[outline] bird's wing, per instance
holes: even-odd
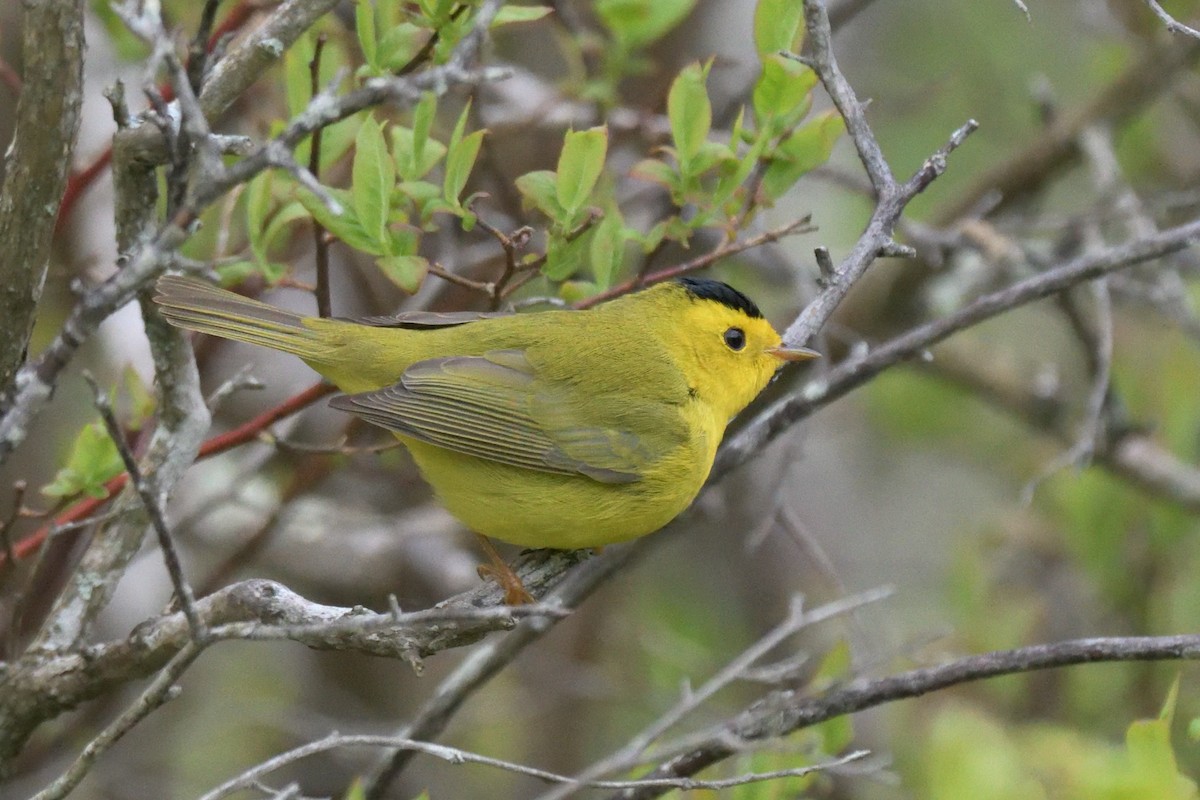
[[[408,367],[397,383],[379,390],[335,398],[330,404],[405,436],[483,459],[539,471],[585,475],[603,483],[628,483],[640,480],[646,468],[664,453],[664,448],[686,440],[686,430],[679,415],[666,408],[648,406],[641,415],[626,397],[618,401],[621,420],[635,420],[639,433],[605,421],[603,415],[613,402],[571,401],[577,389],[539,375],[522,350],[498,350],[482,356],[462,356],[428,359]]]

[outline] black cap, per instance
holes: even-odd
[[[702,299],[715,301],[730,308],[741,311],[751,318],[762,318],[762,313],[755,303],[739,291],[723,282],[709,279],[690,277],[676,279],[694,299]]]

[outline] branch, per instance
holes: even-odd
[[[786,618],[737,657],[733,658],[710,679],[697,689],[685,691],[677,704],[659,716],[651,725],[629,739],[620,749],[593,764],[578,775],[574,784],[554,789],[540,796],[537,800],[563,800],[601,776],[627,771],[645,762],[644,754],[664,733],[698,708],[712,696],[735,681],[744,679],[754,665],[775,648],[799,631],[890,596],[891,588],[881,588],[829,603],[811,611],[805,610],[799,597],[795,598],[790,612]]]
[[[739,752],[737,744],[786,735],[836,717],[958,685],[999,676],[1088,663],[1200,659],[1200,635],[1154,637],[1117,637],[1071,640],[965,657],[934,667],[913,670],[882,678],[859,678],[812,698],[789,691],[775,692],[746,709],[734,722],[716,727],[703,743],[657,767],[643,779],[666,779],[686,777]],[[648,800],[665,793],[657,787],[615,793],[612,800]]]
[[[1151,10],[1164,24],[1167,30],[1173,34],[1180,33],[1193,38],[1200,39],[1200,31],[1179,22],[1164,10],[1160,4],[1155,0],[1145,0],[1146,4]]]
[[[16,112],[15,133],[5,158],[4,183],[0,198],[0,242],[4,243],[0,261],[0,377],[0,412],[11,401],[17,371],[24,360],[38,302],[46,276],[57,211],[62,197],[80,118],[82,95],[84,37],[82,0],[32,0],[24,4],[22,60],[24,68],[23,85]]]
[[[400,737],[372,735],[343,735],[335,732],[321,739],[293,749],[263,762],[202,796],[199,800],[220,800],[237,792],[256,787],[263,777],[289,764],[315,754],[342,747],[361,746],[396,748],[409,752],[427,754],[456,765],[470,763],[492,767],[548,782],[583,787],[629,790],[648,789],[675,790],[716,790],[754,783],[801,776],[851,763],[870,755],[867,751],[856,751],[828,762],[792,769],[761,773],[750,773],[727,779],[709,781],[686,778],[674,778],[621,781],[594,781],[581,783],[570,777],[452,747]]]
[[[1062,442],[1070,444],[1072,433],[1069,426],[1065,399],[1054,395],[1049,396],[1033,385],[1027,385],[1015,376],[1006,376],[994,367],[995,361],[979,359],[978,353],[966,358],[958,354],[951,344],[939,349],[933,362],[913,361],[922,371],[970,391],[976,396],[1018,418],[1026,425],[1054,436]],[[1200,469],[1184,462],[1142,432],[1105,430],[1093,453],[1095,463],[1146,492],[1193,511],[1200,511]]]
[[[419,668],[421,659],[449,648],[465,646],[494,631],[511,629],[528,616],[545,623],[568,613],[562,605],[541,604],[514,608],[501,605],[502,590],[490,583],[452,598],[433,609],[404,614],[366,612],[360,607],[346,608],[313,603],[272,580],[249,580],[232,585],[196,601],[195,612],[206,634],[201,641],[207,646],[222,641],[293,641],[317,650],[347,650],[405,660]],[[152,675],[195,641],[182,611],[140,624],[128,638],[71,651],[50,651],[37,647],[0,668],[0,766],[8,765],[40,723],[129,682]],[[581,555],[576,553],[558,553],[541,561],[527,558],[520,573],[525,584],[534,593],[545,593]]]
[[[802,388],[799,392],[776,403],[749,423],[735,438],[726,442],[719,453],[712,472],[715,477],[744,462],[781,432],[819,408],[848,393],[891,366],[918,355],[953,334],[1017,307],[1052,295],[1085,281],[1184,249],[1200,240],[1200,219],[1160,233],[1074,259],[1058,267],[977,299],[954,314],[919,326],[893,339],[862,357],[844,361]]]
[[[265,431],[276,422],[298,412],[335,391],[335,387],[329,383],[319,382],[307,389],[226,432],[213,436],[200,445],[197,454],[197,460],[223,453],[238,446],[260,438]],[[104,484],[106,495],[101,498],[85,498],[55,517],[51,524],[44,526],[20,541],[13,547],[13,554],[18,560],[28,557],[37,551],[53,529],[59,529],[89,517],[126,485],[129,477],[125,472],[114,477]]]
[[[293,161],[291,150],[313,132],[367,108],[387,102],[413,104],[427,91],[443,93],[454,85],[469,84],[501,75],[495,71],[475,72],[467,66],[474,61],[502,0],[487,0],[479,7],[472,30],[460,41],[447,63],[412,76],[371,79],[361,88],[337,97],[326,91],[311,100],[306,109],[290,121],[279,136],[264,143],[253,153],[227,168],[219,162],[208,164],[203,172],[193,172],[185,204],[156,234],[143,237],[128,255],[125,266],[105,282],[86,293],[68,317],[59,334],[36,361],[25,365],[16,376],[17,391],[10,408],[0,419],[0,465],[28,435],[28,426],[48,401],[59,375],[81,344],[89,338],[104,319],[131,299],[171,264],[199,213],[229,190],[273,166],[284,166],[304,178],[312,175]],[[135,166],[138,156],[136,140],[123,140],[127,146],[114,150],[115,164]],[[262,29],[246,38],[270,50],[283,53],[280,39],[261,40]],[[200,125],[211,112],[204,107],[203,94],[195,111],[184,120]],[[298,0],[283,3],[277,16],[285,10],[307,5]],[[210,85],[216,81],[218,69],[232,58],[232,54],[216,66]],[[163,139],[153,125],[142,124],[138,130],[154,129],[157,142]],[[199,142],[195,152],[204,157],[207,142]],[[180,96],[188,91],[185,86],[175,86]],[[309,4],[315,9],[329,0]]]
[[[199,641],[193,641],[177,654],[136,701],[92,739],[66,771],[52,783],[30,800],[60,800],[70,794],[84,778],[98,758],[151,713],[178,695],[179,689],[175,683],[200,654],[203,644]]]
[[[952,134],[948,142],[926,161],[918,171],[901,185],[896,181],[866,120],[863,107],[838,67],[832,48],[832,34],[824,0],[804,0],[805,18],[812,55],[806,62],[815,70],[842,117],[869,178],[876,197],[876,205],[865,230],[845,259],[826,280],[824,289],[786,330],[783,337],[786,343],[802,345],[810,341],[829,319],[837,307],[878,256],[899,254],[893,236],[896,225],[906,206],[946,169],[946,159],[979,125],[972,119]]]

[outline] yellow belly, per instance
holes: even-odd
[[[411,451],[420,470],[448,511],[475,532],[523,547],[567,549],[604,546],[646,535],[664,526],[692,502],[707,477],[712,461],[706,441],[700,448],[671,454],[638,482],[618,484],[604,484],[585,476],[535,471],[475,458],[400,436]]]

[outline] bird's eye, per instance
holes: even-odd
[[[746,341],[745,335],[742,329],[735,327],[731,327],[724,332],[723,337],[725,344],[731,349],[735,351],[740,351],[745,347]]]

